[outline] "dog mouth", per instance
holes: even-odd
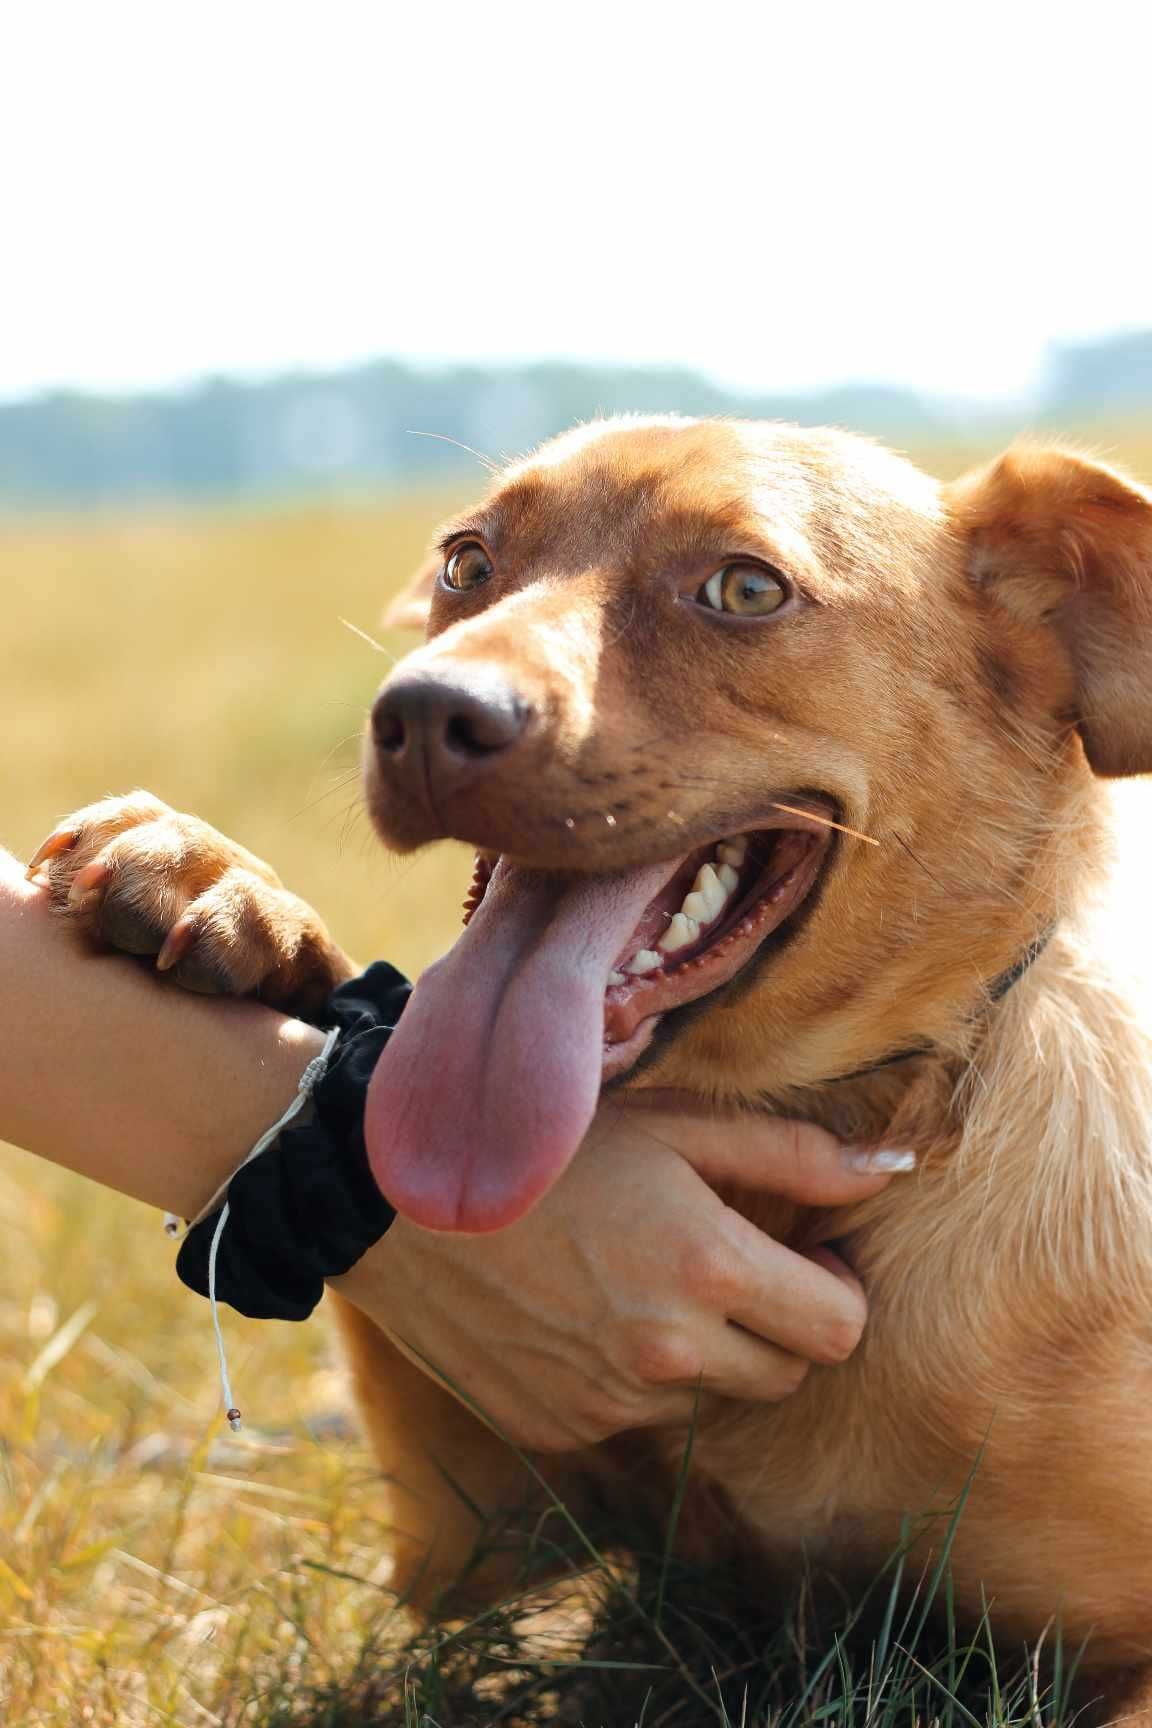
[[[807,898],[821,872],[832,829],[825,825],[801,829],[749,829],[695,849],[676,864],[666,883],[650,901],[610,967],[605,984],[603,1079],[616,1079],[629,1072],[646,1048],[666,1015],[721,988],[738,974],[774,931],[781,930]],[[472,920],[502,859],[478,853],[464,912],[465,927]]]
[[[526,1212],[561,1175],[591,1123],[603,1082],[626,1075],[670,1016],[719,990],[744,969],[770,939],[785,941],[824,870],[835,826],[827,800],[804,796],[771,805],[771,815],[708,841],[677,858],[612,875],[540,870],[501,854],[478,857],[461,936],[447,955],[423,975],[375,1070],[367,1099],[365,1133],[373,1174],[395,1209],[427,1228],[476,1232],[504,1227]]]

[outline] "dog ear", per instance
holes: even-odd
[[[1099,775],[1118,776],[1152,772],[1152,495],[1108,467],[1062,450],[1019,448],[946,488],[945,497],[968,542],[970,572],[1006,609],[1026,623],[1045,623],[1056,632],[1071,660],[1077,684],[1078,727],[1089,763]]]
[[[381,620],[385,627],[399,630],[426,631],[433,593],[443,565],[443,556],[439,553],[429,556],[406,587],[389,602]]]

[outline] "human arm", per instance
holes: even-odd
[[[851,1168],[831,1138],[808,1126],[749,1119],[730,1123],[605,1106],[567,1176],[524,1220],[486,1238],[431,1235],[400,1219],[336,1286],[372,1319],[467,1390],[513,1437],[533,1446],[560,1447],[629,1427],[682,1419],[698,1377],[711,1389],[749,1398],[777,1400],[796,1387],[811,1360],[836,1361],[850,1352],[864,1321],[863,1297],[852,1275],[802,1258],[760,1233],[721,1202],[711,1185],[734,1177],[809,1204],[846,1204],[879,1191],[889,1176]],[[250,1002],[205,999],[162,985],[132,961],[89,951],[10,857],[0,856],[0,1136],[140,1199],[191,1217],[292,1099],[300,1073],[322,1044],[320,1033]]]
[[[193,1217],[291,1100],[301,1071],[323,1045],[323,1035],[313,1028],[247,1001],[210,1000],[161,986],[133,960],[91,950],[52,907],[43,891],[26,881],[22,865],[0,848],[0,1138],[160,1208]]]

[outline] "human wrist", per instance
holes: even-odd
[[[197,1217],[221,1185],[233,1174],[268,1124],[278,1119],[296,1094],[300,1079],[310,1062],[323,1050],[326,1035],[315,1026],[276,1015],[247,1003],[219,1004],[223,1012],[236,1012],[239,1023],[234,1058],[216,1076],[211,1090],[206,1089],[197,1112],[179,1127],[187,1139],[186,1154],[180,1162],[167,1201],[172,1211],[184,1218]]]
[[[394,969],[378,963],[334,991],[326,1018],[332,1023],[325,1072],[313,1082],[302,1080],[310,1096],[311,1113],[287,1124],[259,1156],[242,1162],[216,1204],[188,1230],[176,1267],[186,1285],[208,1295],[214,1239],[216,1292],[220,1300],[255,1318],[303,1319],[314,1309],[327,1278],[345,1274],[388,1227],[394,1215],[371,1175],[363,1133],[364,1098],[374,1066],[405,1004],[410,986]],[[221,1234],[216,1226],[226,1199],[229,1229]]]

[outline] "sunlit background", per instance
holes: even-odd
[[[1148,233],[1150,15],[1131,5],[707,4],[294,5],[65,3],[5,9],[0,34],[0,842],[23,854],[70,807],[139,784],[212,819],[263,854],[321,908],[348,949],[418,969],[453,936],[464,862],[450,850],[403,865],[386,860],[367,833],[356,790],[357,733],[376,684],[406,643],[377,622],[442,512],[482,475],[471,454],[511,455],[576,419],[619,409],[760,413],[843,424],[888,439],[943,475],[1024,431],[1074,436],[1152,478],[1152,274]],[[222,1446],[207,1316],[176,1284],[152,1215],[0,1148],[0,1716],[13,1723],[265,1723],[274,1697],[295,1725],[305,1692],[346,1683],[388,1608],[371,1473],[350,1437],[321,1327],[230,1325],[235,1372],[254,1417],[244,1442]]]
[[[1152,287],[1146,219],[1148,14],[1113,1],[1087,9],[1026,4],[732,5],[441,6],[205,4],[189,9],[115,1],[11,10],[3,27],[0,497],[14,504],[251,496],[393,485],[454,470],[449,448],[412,434],[437,433],[504,455],[598,408],[741,408],[852,423],[908,443],[1141,415],[1152,400]]]

